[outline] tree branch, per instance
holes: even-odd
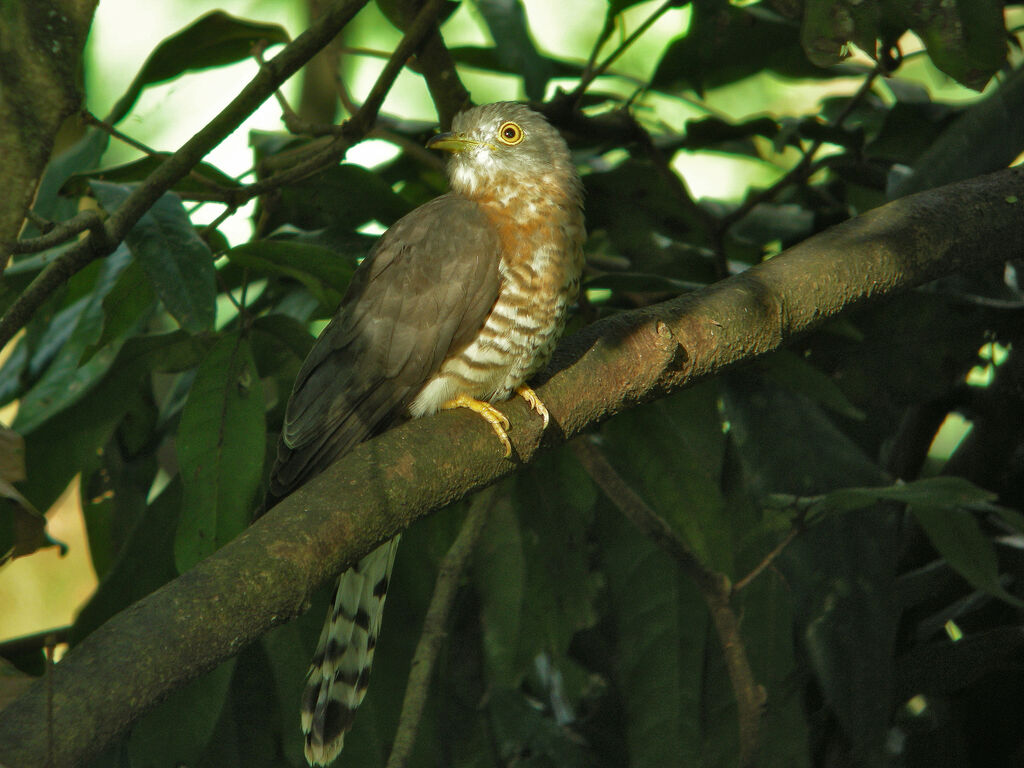
[[[521,463],[504,458],[491,430],[471,413],[446,412],[411,422],[363,444],[279,504],[244,533],[186,573],[113,617],[67,654],[53,669],[53,720],[60,738],[54,746],[54,767],[80,763],[112,743],[136,719],[170,693],[232,655],[276,625],[301,613],[312,590],[422,516],[516,471]],[[552,415],[546,442],[558,444],[614,414],[767,352],[850,307],[887,297],[951,272],[995,266],[1020,255],[1024,224],[1019,192],[1024,184],[1024,168],[1018,167],[897,200],[811,238],[764,264],[687,296],[599,321],[565,341],[556,352],[548,380],[538,391]],[[47,763],[46,695],[39,682],[0,715],[0,754],[9,768],[34,768]],[[542,427],[523,401],[514,400],[503,406],[513,425],[510,436],[520,462],[529,462],[541,448]]]

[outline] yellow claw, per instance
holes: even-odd
[[[546,429],[549,423],[550,417],[548,410],[534,390],[527,385],[523,384],[516,388],[515,392],[525,399],[531,408],[542,417],[543,424],[543,428]]]
[[[504,454],[506,458],[511,456],[512,447],[506,431],[510,428],[510,424],[505,415],[491,404],[471,397],[465,394],[461,394],[441,405],[441,409],[450,409],[465,407],[480,415],[489,423],[504,447]]]

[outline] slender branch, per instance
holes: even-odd
[[[684,573],[695,581],[709,607],[723,653],[736,700],[740,747],[738,761],[740,768],[753,767],[758,757],[760,724],[765,695],[764,689],[756,683],[739,629],[739,621],[730,604],[732,590],[727,575],[706,567],[664,519],[645,503],[621,477],[596,445],[585,438],[572,443],[573,451],[589,475],[618,509],[643,533],[674,559]]]
[[[612,63],[630,47],[665,13],[672,8],[678,5],[677,0],[666,0],[656,10],[607,57],[595,68],[588,67],[583,74],[579,83],[572,94],[573,101],[578,102],[582,97],[591,83],[608,69]]]
[[[87,209],[81,211],[71,218],[56,224],[52,224],[45,233],[37,237],[14,242],[10,246],[10,251],[15,254],[41,252],[57,246],[86,231],[90,231],[101,237],[104,235],[102,230],[105,217],[101,212],[95,209]]]
[[[732,589],[734,595],[746,587],[774,562],[781,554],[796,538],[804,529],[802,517],[790,528],[785,537],[746,575],[734,583]]]
[[[96,116],[84,108],[81,112],[83,122],[97,128],[133,148],[138,150],[151,157],[159,154],[158,152],[147,145],[122,132],[110,123]]]
[[[426,701],[433,669],[446,632],[449,615],[454,602],[461,575],[476,545],[495,500],[495,487],[491,486],[477,494],[472,503],[457,537],[442,560],[420,638],[412,660],[400,717],[387,768],[404,768],[412,751],[418,727]]]
[[[602,452],[591,440],[584,438],[573,442],[571,446],[577,458],[594,481],[630,522],[675,560],[681,569],[692,579],[705,594],[727,594],[729,590],[728,578],[724,575],[706,567],[666,521],[644,502],[617,472]]]
[[[521,463],[503,457],[489,427],[473,414],[450,411],[413,421],[362,444],[284,500],[243,533],[201,563],[112,618],[71,650],[53,670],[53,708],[55,765],[81,764],[105,749],[158,701],[248,645],[274,626],[299,614],[317,587],[422,516],[516,471]],[[1024,185],[1024,166],[908,196],[818,234],[767,262],[701,290],[673,300],[598,321],[559,345],[546,382],[536,390],[553,417],[546,433],[523,400],[513,400],[502,407],[514,426],[510,434],[518,460],[529,462],[542,447],[569,440],[615,414],[770,351],[841,312],[956,272],[984,269],[1018,257],[1024,229],[1017,196]],[[47,743],[39,725],[47,719],[45,688],[38,682],[0,714],[0,754],[10,768],[46,765]],[[714,608],[715,622],[728,622],[729,615]]]

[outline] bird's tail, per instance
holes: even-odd
[[[361,559],[358,564],[341,575],[307,677],[301,705],[301,725],[305,738],[305,755],[311,766],[324,766],[333,761],[342,750],[345,733],[350,729],[355,712],[365,695],[399,537],[397,536]]]

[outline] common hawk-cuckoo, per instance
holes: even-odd
[[[449,153],[448,174],[451,191],[415,209],[387,230],[357,270],[337,313],[316,342],[300,370],[289,402],[267,498],[268,508],[358,444],[406,418],[427,415],[446,408],[467,407],[486,418],[509,456],[508,419],[493,405],[517,391],[548,424],[547,410],[525,381],[547,362],[577,292],[582,268],[584,231],[581,185],[565,142],[541,115],[518,103],[497,103],[469,109],[455,117],[451,132],[434,136],[426,146]],[[307,758],[312,765],[326,765],[338,755],[366,689],[398,536],[341,575],[308,675],[300,711]]]

